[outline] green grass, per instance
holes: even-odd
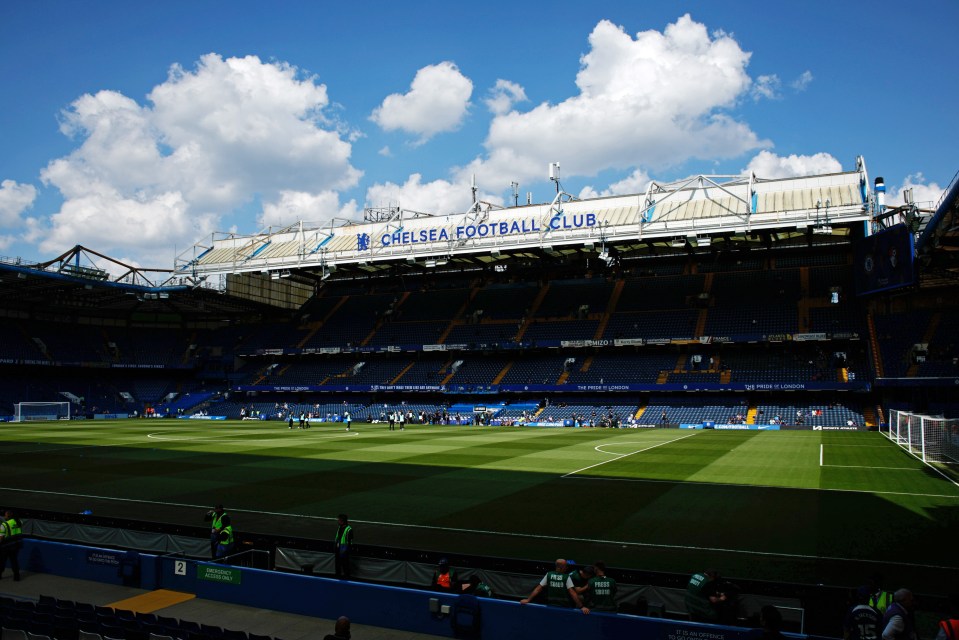
[[[379,425],[355,424],[351,434],[331,425],[291,431],[279,423],[128,420],[115,422],[40,423],[3,426],[0,497],[15,506],[70,510],[93,508],[96,514],[198,525],[201,511],[216,502],[225,502],[241,532],[270,531],[323,539],[333,536],[335,514],[346,510],[355,522],[358,542],[507,557],[602,559],[612,566],[683,572],[714,565],[733,577],[853,584],[878,571],[921,592],[943,590],[959,567],[954,551],[959,522],[959,485],[928,468],[874,432],[740,432],[411,426],[401,433]]]

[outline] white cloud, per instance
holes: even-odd
[[[416,74],[407,93],[389,95],[373,112],[370,119],[386,131],[400,130],[419,136],[417,143],[422,144],[438,133],[452,131],[458,128],[467,114],[473,87],[472,81],[461,73],[454,63],[447,61],[421,68]]]
[[[459,169],[462,176],[474,173],[485,183],[507,184],[511,179],[528,180],[542,177],[550,161],[562,161],[566,175],[593,175],[605,169],[664,168],[695,158],[734,157],[748,151],[769,146],[746,125],[721,112],[749,92],[752,82],[745,70],[750,57],[731,36],[721,32],[711,34],[687,14],[661,31],[643,31],[633,37],[609,21],[600,21],[589,36],[590,49],[581,59],[581,68],[575,81],[580,92],[557,104],[542,103],[524,114],[513,111],[495,116],[486,143],[488,154]]]
[[[782,96],[780,94],[781,82],[777,75],[772,74],[770,75],[761,75],[757,77],[752,89],[753,100],[758,100],[763,98],[768,99],[778,99]]]
[[[584,187],[581,191],[579,195],[581,199],[628,194],[644,193],[652,179],[643,169],[637,169],[625,178],[612,184],[607,188],[601,191],[597,191],[591,186]]]
[[[385,157],[392,157],[392,152],[389,146],[383,146],[378,152],[379,155]]]
[[[12,180],[3,180],[0,184],[0,224],[5,228],[20,226],[22,222],[20,215],[32,206],[37,196],[36,188],[29,184],[20,184]]]
[[[12,180],[3,180],[0,184],[0,228],[7,230],[15,229],[25,225],[20,216],[32,206],[36,198],[36,188],[29,184],[20,184]],[[14,235],[8,234],[0,234],[0,250],[6,250],[16,239]]]
[[[764,150],[751,159],[746,168],[741,171],[745,174],[753,171],[758,177],[771,179],[794,177],[828,173],[833,173],[842,171],[841,163],[829,154],[821,152],[810,156],[795,154],[783,157]]]
[[[315,222],[327,221],[335,217],[344,217],[344,211],[339,202],[339,195],[333,191],[326,191],[316,194],[307,192],[295,191],[283,191],[277,201],[264,204],[262,213],[258,219],[258,223],[262,227],[271,226],[275,228],[288,226],[300,220]],[[346,215],[352,215],[355,209],[355,202],[352,206],[347,204]]]
[[[498,79],[493,88],[490,89],[488,96],[484,101],[491,112],[496,115],[501,115],[510,111],[515,103],[528,101],[528,99],[522,86],[516,83],[506,80]]]
[[[421,174],[416,173],[411,175],[403,185],[389,182],[372,186],[367,190],[366,202],[372,207],[400,206],[405,209],[441,215],[463,212],[469,209],[471,202],[470,182],[454,182],[439,180],[423,183]],[[483,199],[499,203],[497,199],[485,196]]]
[[[134,251],[152,266],[167,266],[173,253],[172,246],[186,247],[225,223],[223,219],[258,196],[265,202],[280,202],[287,191],[320,194],[354,186],[362,174],[350,164],[351,145],[340,137],[348,134],[341,124],[324,116],[329,104],[326,88],[311,77],[301,77],[296,67],[281,62],[265,63],[254,56],[224,59],[214,53],[202,57],[191,71],[174,64],[166,80],[148,94],[149,105],[140,105],[133,99],[111,90],[81,96],[62,113],[61,130],[81,143],[70,155],[51,161],[41,173],[42,181],[59,189],[65,200],[59,212],[35,225],[31,233],[46,253],[81,243],[106,253]]]
[[[942,197],[945,188],[935,183],[927,183],[922,173],[920,172],[908,176],[904,179],[902,185],[898,186],[887,185],[887,193],[886,202],[888,206],[897,206],[905,203],[902,192],[911,188],[913,192],[913,201],[921,208],[930,209],[936,206]]]
[[[808,70],[806,70],[789,85],[796,91],[799,92],[804,91],[810,85],[814,78],[813,74]]]

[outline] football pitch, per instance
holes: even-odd
[[[920,592],[940,592],[952,587],[958,566],[959,484],[949,474],[923,465],[877,433],[816,431],[776,432],[420,426],[390,432],[386,425],[355,423],[349,433],[340,425],[319,424],[308,430],[289,430],[283,422],[124,420],[3,424],[0,439],[0,498],[3,506],[77,512],[90,508],[97,515],[202,526],[202,515],[213,503],[224,502],[241,534],[259,532],[328,540],[334,535],[336,513],[348,512],[355,526],[357,543],[509,558],[602,560],[612,567],[685,573],[711,566],[741,578],[856,585],[873,573],[883,573],[892,587],[907,585]]]

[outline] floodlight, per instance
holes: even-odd
[[[711,237],[706,236],[704,237],[697,237],[696,242],[697,246],[702,247],[706,247],[711,245]]]
[[[673,239],[670,243],[671,246],[675,248],[680,248],[685,247],[686,243],[686,239],[681,237]]]

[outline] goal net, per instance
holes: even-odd
[[[69,420],[71,416],[70,402],[21,402],[15,404],[14,422],[19,422],[53,420]]]
[[[948,464],[959,464],[959,420],[924,415],[898,410],[890,410],[888,425],[882,431],[890,439],[924,462],[934,462]]]

